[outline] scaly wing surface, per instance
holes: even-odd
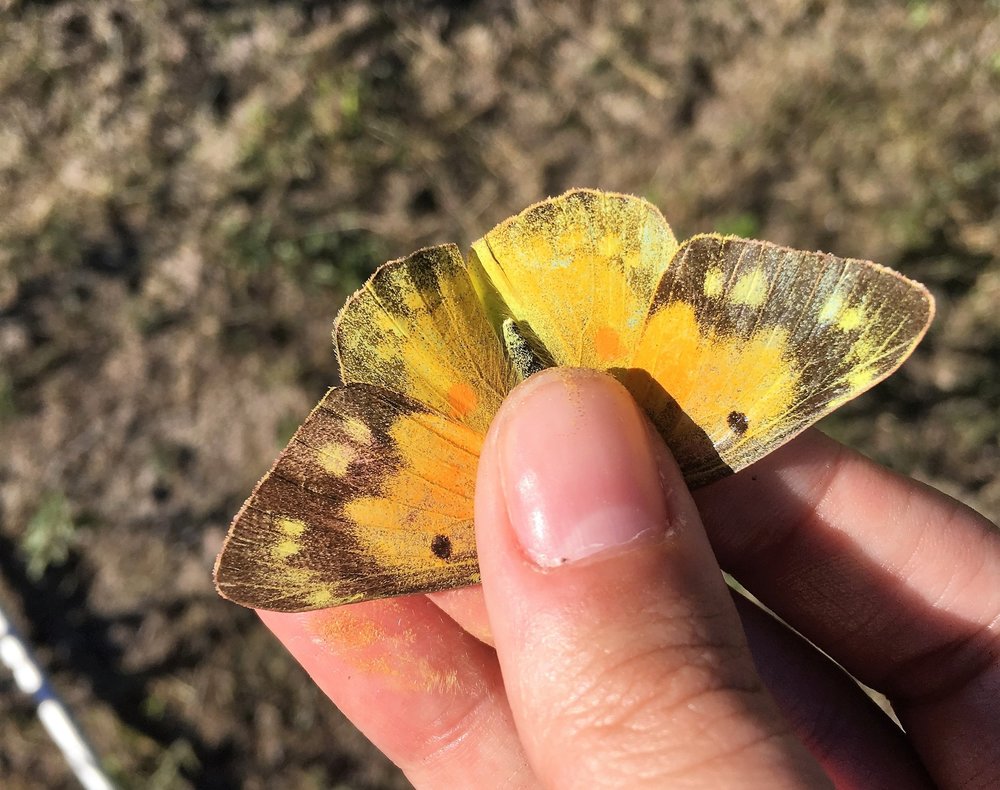
[[[650,415],[678,460],[689,484],[697,486],[750,465],[843,403],[870,388],[900,366],[925,333],[933,314],[933,299],[924,287],[893,271],[870,262],[784,248],[771,243],[705,234],[683,243],[660,281],[631,366],[618,374]]]
[[[551,360],[554,364],[605,369],[629,365],[657,284],[678,244],[658,209],[640,198],[590,190],[576,190],[532,206],[496,227],[471,246],[470,270],[492,324],[501,336],[504,321],[511,318],[522,335],[542,345],[538,355]]]
[[[402,393],[484,434],[505,395],[518,381],[497,335],[487,319],[459,251],[453,244],[423,249],[403,259],[385,264],[349,300],[335,322],[334,339],[340,360],[342,380],[346,383],[369,383]]]
[[[331,390],[310,415],[235,518],[215,568],[217,589],[226,597],[246,606],[282,611],[301,611],[372,599],[474,584],[479,579],[473,523],[473,491],[482,436],[472,429],[405,396],[369,384],[352,384]]]

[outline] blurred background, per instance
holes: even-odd
[[[1000,8],[998,0],[691,2],[225,2],[178,0],[6,3],[0,7],[0,602],[29,640],[114,778],[126,787],[406,787],[405,782],[311,685],[251,613],[216,597],[209,573],[229,520],[284,443],[336,376],[329,327],[342,301],[379,263],[428,244],[454,241],[465,247],[498,221],[541,198],[578,185],[633,192],[658,204],[680,238],[714,229],[879,261],[927,283],[938,299],[939,315],[923,345],[899,373],[824,423],[825,429],[899,471],[924,480],[996,519],[1000,513]],[[70,773],[6,672],[0,674],[0,784],[6,787],[71,786]]]

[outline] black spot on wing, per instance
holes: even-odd
[[[452,554],[452,543],[448,536],[439,534],[434,537],[431,543],[431,550],[434,555],[440,559],[445,560],[449,559]]]

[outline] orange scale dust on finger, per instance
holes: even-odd
[[[425,597],[374,601],[316,612],[309,618],[306,630],[314,644],[360,673],[385,679],[397,691],[465,696],[481,693],[485,688],[485,680],[473,649],[456,649],[456,640],[468,640],[470,648],[480,643],[469,635],[456,633],[454,623]]]

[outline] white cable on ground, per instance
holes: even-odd
[[[35,702],[39,718],[52,739],[56,743],[73,773],[86,790],[113,790],[113,785],[100,767],[95,756],[63,704],[58,698],[27,645],[11,625],[4,612],[0,608],[0,661],[11,670],[16,684],[25,693],[31,695]]]

